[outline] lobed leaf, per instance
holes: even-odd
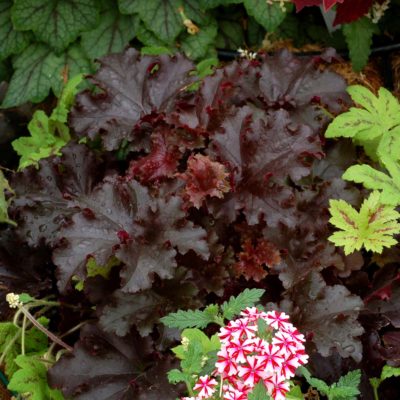
[[[159,320],[169,327],[174,328],[182,329],[189,328],[205,328],[209,324],[215,322],[215,316],[206,312],[198,310],[190,310],[186,311],[180,310],[175,313],[172,313]]]
[[[224,318],[230,320],[236,315],[237,315],[243,310],[248,307],[252,307],[258,302],[259,302],[265,291],[261,289],[246,289],[235,297],[232,296],[229,300],[223,303],[221,307],[222,313]]]

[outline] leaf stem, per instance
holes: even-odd
[[[27,318],[25,314],[24,314],[22,323],[21,338],[21,354],[24,355],[25,355],[25,336],[27,324]]]

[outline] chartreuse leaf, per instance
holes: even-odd
[[[300,386],[296,385],[295,387],[294,385],[286,395],[286,399],[289,400],[304,400],[304,396],[303,394]]]
[[[379,33],[379,30],[376,24],[366,17],[362,17],[349,24],[344,24],[342,29],[349,49],[350,58],[352,63],[353,69],[358,72],[361,71],[366,64],[371,51],[372,39],[372,35]]]
[[[382,203],[394,206],[400,205],[400,168],[399,163],[390,158],[385,158],[383,161],[390,175],[390,176],[365,164],[361,165],[355,165],[348,168],[342,177],[343,179],[363,184],[364,187],[375,190],[381,190],[381,199]]]
[[[47,379],[47,370],[43,363],[41,362],[33,356],[19,355],[15,360],[20,369],[16,371],[10,380],[8,387],[8,389],[19,393],[29,393],[30,395],[29,400],[63,400],[64,398],[60,390],[52,389],[48,386]]]
[[[255,385],[251,392],[248,395],[248,400],[273,400],[267,391],[267,389],[261,380],[260,382]]]
[[[381,196],[379,192],[375,191],[370,194],[369,198],[364,201],[359,212],[343,200],[330,200],[330,209],[331,215],[330,222],[335,226],[342,230],[331,235],[328,239],[337,246],[344,246],[344,250],[345,254],[349,254],[356,250],[360,250],[363,246],[368,250],[381,253],[384,247],[390,247],[397,243],[392,235],[400,233],[400,225],[397,221],[400,215],[393,207],[383,204],[380,198]]]
[[[340,137],[348,137],[353,139],[355,143],[364,146],[368,154],[373,157],[377,155],[380,158],[390,155],[398,159],[400,147],[400,105],[396,98],[385,88],[380,88],[377,96],[363,86],[357,85],[349,87],[347,90],[354,101],[363,108],[352,107],[349,111],[337,116],[328,127],[325,136],[329,138]]]
[[[32,29],[37,39],[48,44],[57,52],[61,52],[78,37],[80,33],[94,27],[98,21],[98,9],[96,0],[15,0],[12,9],[12,18],[15,28],[23,31]]]
[[[30,137],[21,137],[13,141],[12,145],[15,151],[21,156],[19,170],[31,165],[38,165],[38,161],[51,155],[60,154],[61,149],[70,139],[69,129],[66,123],[69,110],[72,106],[74,97],[78,91],[78,87],[83,78],[81,74],[72,79],[65,87],[57,106],[49,118],[41,109],[35,112],[32,119],[28,125],[28,129],[30,133]]]
[[[10,192],[10,194],[14,194],[14,193],[3,173],[1,169],[0,172],[0,223],[7,223],[15,226],[17,224],[9,218],[8,213],[8,206],[10,201],[11,200],[6,198],[6,191]]]
[[[13,54],[17,54],[24,50],[25,47],[27,47],[30,41],[30,34],[26,32],[23,32],[15,30],[12,24],[11,17],[11,8],[14,3],[10,0],[2,0],[0,3],[0,60],[4,59]]]
[[[385,380],[392,377],[399,377],[400,375],[400,367],[394,367],[387,365],[385,365],[382,370],[381,372],[381,376],[379,377],[371,378],[369,379],[370,383],[373,388],[374,392],[376,398],[378,398],[378,389],[381,383]]]
[[[121,15],[114,7],[107,10],[101,14],[100,22],[94,29],[83,32],[81,36],[82,38],[81,43],[83,48],[91,59],[95,59],[107,54],[121,52],[135,36],[139,22],[137,15]]]
[[[187,328],[189,329],[184,329],[181,335],[184,342],[188,343],[192,342],[196,342],[200,343],[202,352],[204,354],[220,349],[221,345],[218,336],[214,335],[210,338],[206,335],[199,329],[195,328]],[[180,360],[185,358],[186,350],[185,351],[186,346],[182,344],[173,348],[172,350]]]
[[[269,32],[275,31],[281,23],[282,23],[286,16],[286,11],[283,10],[278,2],[274,2],[271,4],[264,0],[244,0],[244,3],[247,13],[251,16]],[[286,5],[287,10],[291,9],[293,5]]]
[[[226,302],[222,303],[222,309],[223,317],[229,320],[246,308],[254,306],[261,298],[265,291],[261,289],[246,289],[236,297],[232,297]]]

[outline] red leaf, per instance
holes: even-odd
[[[342,3],[338,5],[334,22],[334,25],[349,23],[360,18],[366,14],[371,6],[374,0],[347,0]]]
[[[302,8],[310,6],[314,6],[319,5],[322,3],[322,0],[293,0],[296,6],[296,11],[299,12]]]
[[[280,263],[281,261],[280,254],[277,248],[270,242],[264,239],[258,239],[255,247],[250,239],[247,239],[242,246],[244,251],[239,254],[239,261],[233,266],[237,275],[243,275],[247,280],[252,279],[257,282],[264,278],[268,273],[263,266],[272,267]]]
[[[230,191],[230,185],[228,180],[229,174],[221,163],[211,161],[209,157],[199,154],[189,157],[187,171],[178,176],[186,182],[185,193],[196,208],[200,208],[203,201],[207,196],[214,197],[223,198],[224,194]]]

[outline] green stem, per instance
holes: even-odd
[[[0,358],[0,365],[3,365],[4,361],[5,358],[8,352],[15,343],[19,337],[21,333],[21,328],[18,327],[19,330],[15,335],[9,342],[2,353],[1,357]]]
[[[22,324],[21,339],[21,354],[24,355],[25,355],[25,336],[27,323],[27,319],[26,315],[24,315]]]
[[[373,387],[374,400],[379,400],[378,387],[373,386],[375,387]]]

